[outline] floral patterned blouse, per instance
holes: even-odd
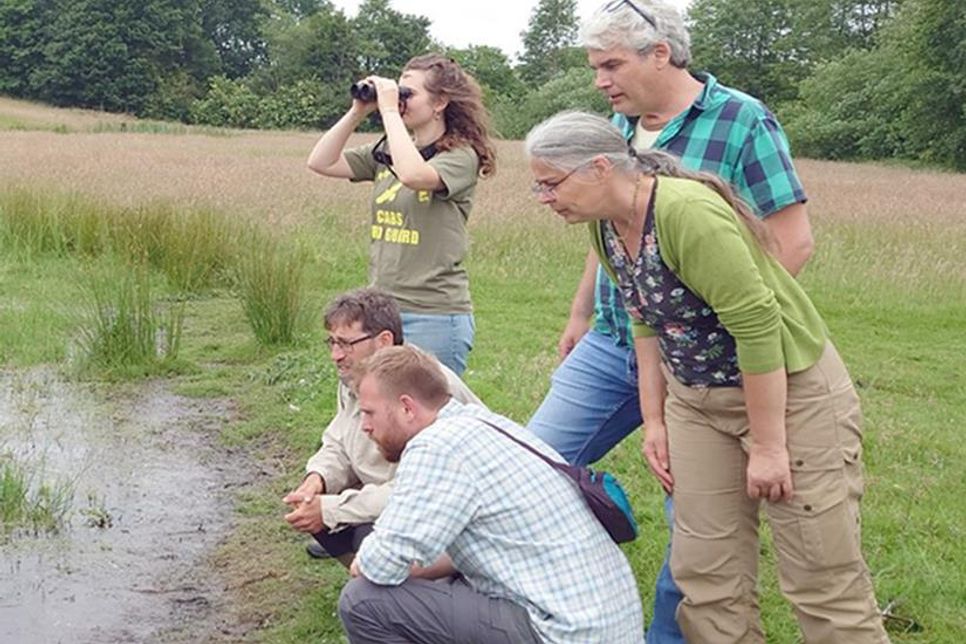
[[[696,387],[741,386],[735,341],[706,302],[688,288],[663,261],[654,224],[654,205],[659,181],[655,180],[647,209],[639,255],[632,260],[611,221],[605,219],[601,227],[604,250],[617,278],[617,284],[629,314],[656,331],[662,360],[675,377],[683,384]]]

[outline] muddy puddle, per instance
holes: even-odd
[[[53,371],[0,372],[0,456],[17,459],[30,474],[33,487],[43,482],[69,491],[62,529],[56,534],[25,529],[0,534],[0,643],[198,641],[219,637],[219,609],[226,599],[218,572],[210,567],[209,558],[231,528],[234,490],[250,476],[239,464],[240,457],[218,444],[217,435],[233,413],[229,402],[177,397],[162,382],[119,386],[96,386],[66,382]]]

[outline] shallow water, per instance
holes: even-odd
[[[231,527],[233,487],[243,483],[247,475],[233,461],[235,456],[217,445],[217,434],[232,412],[228,402],[176,397],[160,382],[116,387],[81,385],[66,382],[49,370],[16,373],[0,372],[0,451],[14,454],[48,482],[69,480],[75,494],[65,527],[58,535],[36,535],[23,531],[0,537],[0,642],[81,642],[154,641],[161,639],[206,639],[205,632],[215,627],[223,586],[207,559]],[[91,526],[92,519],[100,519],[107,527]]]

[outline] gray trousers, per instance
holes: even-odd
[[[379,586],[360,576],[353,579],[343,588],[339,603],[339,614],[351,644],[454,644],[538,644],[541,640],[531,629],[529,616],[526,609],[508,600],[488,597],[472,589],[461,576],[433,581],[411,578],[399,586]]]

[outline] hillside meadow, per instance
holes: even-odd
[[[317,134],[199,129],[0,99],[0,241],[16,202],[25,195],[55,212],[81,199],[89,209],[120,213],[152,208],[175,212],[203,212],[229,223],[259,228],[300,253],[308,321],[293,344],[268,349],[255,341],[231,284],[214,284],[185,299],[180,360],[164,375],[182,395],[233,398],[240,412],[219,440],[258,459],[265,477],[237,493],[234,533],[211,558],[233,600],[224,620],[244,625],[247,639],[273,642],[342,641],[335,604],[346,575],[336,563],[307,560],[302,539],[283,522],[281,496],[299,482],[305,459],[316,449],[321,432],[334,410],[336,376],[321,342],[319,311],[334,294],[366,283],[367,185],[318,179],[303,164]],[[809,196],[817,250],[801,279],[822,312],[860,390],[866,419],[866,488],[862,535],[880,603],[893,602],[895,614],[916,623],[889,620],[894,642],[958,643],[966,632],[966,564],[961,545],[966,539],[966,443],[960,435],[966,422],[966,176],[888,166],[800,160],[798,165]],[[587,250],[586,230],[567,227],[530,198],[528,173],[519,142],[500,141],[497,176],[480,183],[470,224],[472,244],[469,265],[478,336],[465,380],[494,409],[524,423],[541,400],[557,360],[555,348]],[[76,310],[85,306],[77,277],[92,259],[76,253],[21,252],[0,245],[0,368],[67,364],[76,332]],[[658,484],[645,472],[635,433],[602,463],[629,487],[642,530],[641,538],[624,548],[636,572],[647,616],[666,540]],[[769,642],[797,642],[797,627],[777,588],[770,546],[763,547],[761,602]]]

